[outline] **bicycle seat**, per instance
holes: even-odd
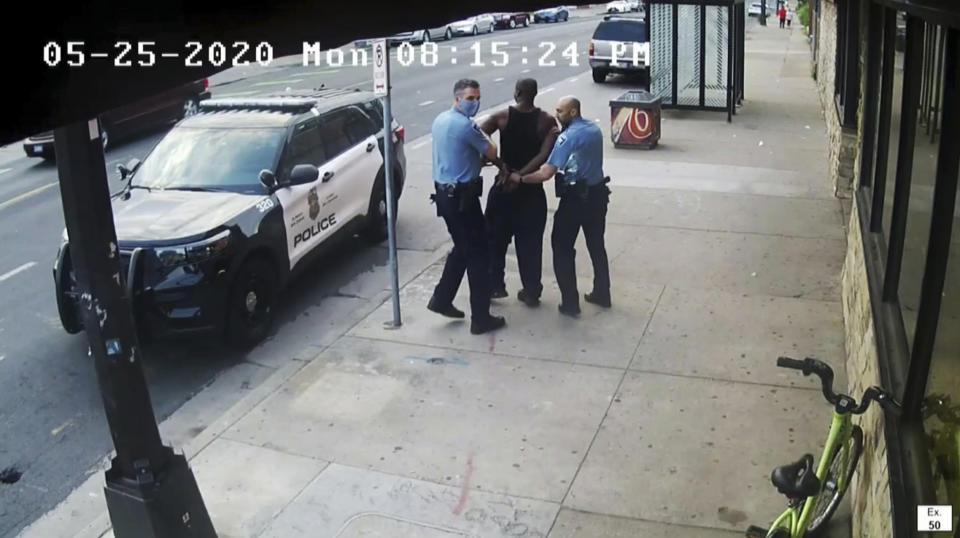
[[[813,455],[807,454],[795,463],[775,468],[771,476],[772,483],[777,487],[779,492],[793,499],[805,498],[816,495],[820,492],[821,485],[813,467]]]

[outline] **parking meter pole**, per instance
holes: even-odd
[[[137,337],[129,298],[125,293],[121,256],[117,242],[102,145],[96,120],[71,124],[53,131],[63,211],[69,240],[69,257],[80,292],[80,314],[88,340],[106,417],[116,453],[105,475],[105,498],[115,538],[217,538],[193,475],[184,457],[162,444],[142,366],[143,355]]]
[[[388,74],[387,78],[388,90],[383,99],[385,140],[385,168],[389,254],[393,305],[393,327],[399,327],[401,323],[399,296],[399,287],[398,268],[395,227],[396,210],[395,205],[393,168],[393,137],[391,103],[391,98],[389,90],[389,56],[386,60]]]

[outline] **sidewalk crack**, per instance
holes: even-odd
[[[624,369],[619,382],[609,401],[608,406],[598,424],[593,437],[588,447],[584,452],[576,471],[571,479],[566,491],[560,502],[560,510],[557,514],[547,533],[548,536],[552,533],[560,514],[581,471],[585,462],[593,447],[598,437],[603,424],[609,415],[612,406],[621,390],[626,377],[632,365],[659,305],[666,290],[667,286],[663,285],[654,304],[654,306],[648,318],[634,351],[628,364]]]

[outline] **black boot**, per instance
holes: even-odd
[[[587,302],[606,308],[610,308],[612,305],[609,296],[605,297],[601,297],[594,293],[584,294],[584,298]]]
[[[460,319],[465,317],[464,313],[456,308],[451,304],[442,307],[436,304],[435,300],[432,297],[427,306],[428,310],[442,315],[446,317]]]
[[[524,303],[529,307],[535,307],[539,306],[540,302],[539,298],[528,295],[525,290],[520,290],[517,296],[518,300]]]
[[[578,317],[580,313],[580,309],[579,306],[568,306],[561,303],[558,307],[559,312],[564,315],[571,317]]]
[[[471,324],[471,334],[478,335],[502,328],[506,325],[505,318],[497,316],[488,316],[490,317],[473,320]]]

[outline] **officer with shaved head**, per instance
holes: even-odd
[[[528,184],[542,183],[556,176],[556,194],[560,201],[555,214],[551,239],[555,274],[561,293],[560,313],[574,318],[580,314],[579,297],[577,288],[574,244],[582,227],[594,271],[593,290],[583,296],[587,302],[606,308],[611,306],[609,267],[604,241],[605,222],[610,191],[606,184],[609,180],[602,170],[603,138],[601,128],[582,117],[580,101],[571,95],[560,99],[556,108],[556,117],[562,128],[548,159],[537,171],[525,174],[511,173],[508,179],[511,183]]]

